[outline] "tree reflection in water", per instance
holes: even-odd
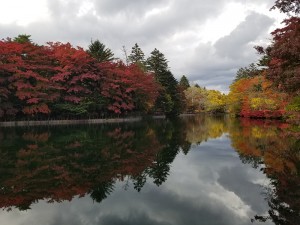
[[[208,139],[221,137],[224,133],[229,134],[233,146],[239,154],[243,163],[251,164],[254,168],[261,169],[270,180],[269,188],[265,190],[270,208],[268,216],[258,215],[254,219],[262,221],[270,219],[276,224],[296,224],[300,221],[299,212],[299,198],[300,192],[299,175],[300,161],[299,139],[296,135],[295,128],[290,125],[278,122],[236,119],[226,117],[190,116],[173,121],[161,120],[154,120],[137,123],[91,126],[45,127],[0,129],[0,207],[9,210],[15,207],[21,210],[30,209],[31,205],[41,200],[45,200],[50,203],[71,200],[75,197],[82,197],[88,195],[96,202],[101,202],[111,194],[117,181],[128,180],[132,188],[140,192],[146,183],[151,181],[158,186],[166,181],[170,172],[170,167],[178,153],[188,154],[192,145],[199,145]]]
[[[118,125],[109,125],[82,127],[56,127],[46,128],[40,127],[24,129],[20,128],[8,129],[2,129],[0,133],[0,163],[1,167],[0,186],[0,207],[9,210],[13,207],[23,210],[30,209],[31,204],[43,199],[49,202],[60,202],[64,200],[71,200],[75,196],[81,197],[89,194],[93,200],[100,202],[113,192],[115,182],[119,180],[130,179],[137,191],[141,191],[148,177],[152,178],[154,183],[159,185],[166,181],[170,169],[170,165],[182,147],[188,152],[183,128],[185,124],[181,121],[165,121],[161,120],[148,123],[138,123]]]
[[[254,219],[259,221],[264,222],[270,219],[276,224],[281,225],[294,225],[299,223],[300,219],[300,181],[299,177],[300,171],[300,150],[299,127],[275,121],[252,120],[246,119],[241,119],[240,123],[232,125],[230,132],[233,146],[238,152],[242,161],[250,164],[255,168],[260,168],[270,180],[270,184],[266,191],[267,200],[270,208],[268,216],[257,215]]]

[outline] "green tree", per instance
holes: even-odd
[[[261,46],[254,46],[254,48],[261,57],[258,62],[257,64],[259,67],[268,68],[269,66],[269,65],[271,58],[270,54],[272,50],[272,46],[267,46],[269,47],[264,48]]]
[[[165,90],[166,95],[165,93],[166,98],[164,98],[170,107],[169,108],[165,108],[165,114],[170,117],[179,115],[181,111],[182,107],[179,89],[178,88],[178,83],[171,72],[169,71],[165,71],[160,74],[160,75],[158,80]]]
[[[32,42],[30,38],[31,36],[32,35],[20,34],[12,40],[15,42],[17,42],[21,44],[27,43],[31,43]]]
[[[183,107],[181,103],[180,92],[178,87],[178,83],[171,72],[169,71],[168,62],[163,53],[155,48],[151,53],[151,56],[147,59],[147,63],[149,71],[153,72],[157,81],[161,85],[163,89],[160,94],[156,102],[155,107],[157,111],[162,111],[169,117],[177,116],[181,112]]]
[[[91,41],[91,43],[88,48],[87,53],[89,54],[99,62],[111,61],[114,60],[113,56],[114,56],[113,52],[102,43],[98,40],[94,41]]]
[[[147,59],[147,66],[149,71],[154,72],[158,77],[159,75],[159,74],[168,70],[169,69],[168,64],[168,62],[163,53],[162,53],[158,50],[156,48],[151,52],[151,56]]]
[[[236,77],[234,81],[235,82],[243,78],[252,78],[256,76],[260,75],[261,70],[258,69],[256,65],[257,64],[251,63],[248,67],[240,68],[237,72]]]
[[[184,75],[183,75],[180,80],[179,82],[179,86],[183,88],[183,90],[185,90],[190,87],[189,81],[188,80],[186,76]]]
[[[130,62],[135,64],[139,66],[141,69],[145,71],[146,69],[146,62],[144,53],[140,47],[139,47],[137,43],[132,47],[132,49],[131,53],[128,57],[128,58]]]

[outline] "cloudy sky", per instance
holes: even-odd
[[[256,44],[266,45],[270,38],[270,32],[279,25],[284,16],[275,11],[269,11],[275,0],[188,0],[57,0],[0,0],[1,5],[0,12],[0,38],[14,37],[20,34],[30,34],[34,42],[44,44],[49,41],[69,42],[75,46],[87,47],[92,39],[98,39],[108,47],[112,49],[117,57],[124,58],[121,46],[125,46],[129,54],[134,43],[138,43],[147,57],[154,48],[158,48],[168,58],[170,69],[178,80],[184,74],[193,82],[211,89],[216,89],[226,92],[235,75],[238,68],[246,66],[256,60],[258,56],[253,48]]]

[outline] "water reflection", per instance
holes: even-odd
[[[269,121],[242,119],[240,123],[233,125],[230,133],[234,148],[239,152],[241,160],[245,163],[249,163],[255,168],[261,167],[261,169],[271,181],[271,185],[265,190],[266,196],[270,210],[267,216],[256,215],[254,219],[265,223],[269,218],[276,224],[280,224],[289,225],[298,224],[300,220],[300,181],[299,177],[300,173],[300,142],[299,135],[300,131],[298,127],[276,121]]]
[[[56,127],[44,127],[0,129],[0,208],[7,210],[20,210],[37,211],[35,206],[47,203],[64,204],[67,199],[75,207],[78,196],[82,206],[88,197],[108,209],[116,208],[101,219],[103,224],[145,224],[183,224],[250,224],[250,220],[278,224],[296,224],[299,220],[299,160],[299,139],[291,126],[282,123],[250,120],[238,120],[226,117],[190,116],[176,121],[156,120],[116,125]],[[115,216],[127,207],[131,207],[130,201],[136,201],[134,217]],[[234,147],[244,165],[240,163],[230,145]],[[266,179],[268,179],[267,185],[261,186],[260,180]],[[264,196],[259,193],[265,193],[269,208],[264,204]],[[246,165],[250,165],[258,171],[249,170]],[[153,190],[152,185],[161,187]],[[172,223],[170,217],[177,218]],[[260,170],[265,174],[259,176]],[[119,191],[127,189],[126,193]],[[146,213],[152,211],[152,216]],[[230,216],[234,211],[235,217]],[[103,199],[110,199],[106,203]],[[165,219],[166,214],[170,220]]]
[[[75,196],[82,196],[89,194],[93,200],[100,202],[108,196],[114,189],[114,183],[118,180],[124,180],[127,176],[133,182],[135,190],[140,191],[146,182],[147,177],[151,177],[156,185],[160,185],[166,180],[169,173],[170,166],[182,146],[188,152],[189,145],[185,140],[184,130],[181,121],[172,122],[164,121],[154,121],[153,123],[131,124],[120,126],[104,126],[51,128],[18,129],[2,130],[0,153],[1,174],[0,181],[1,186],[0,197],[0,207],[9,209],[15,207],[21,210],[29,209],[31,204],[41,199],[48,199],[48,202],[59,202],[63,200],[70,200]]]

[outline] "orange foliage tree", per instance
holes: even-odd
[[[230,92],[228,96],[228,102],[229,110],[233,113],[237,114],[243,117],[268,118],[279,118],[283,116],[285,112],[285,107],[287,103],[287,95],[278,91],[272,87],[272,82],[271,82],[265,78],[264,74],[251,78],[241,79],[233,83],[230,87]]]

